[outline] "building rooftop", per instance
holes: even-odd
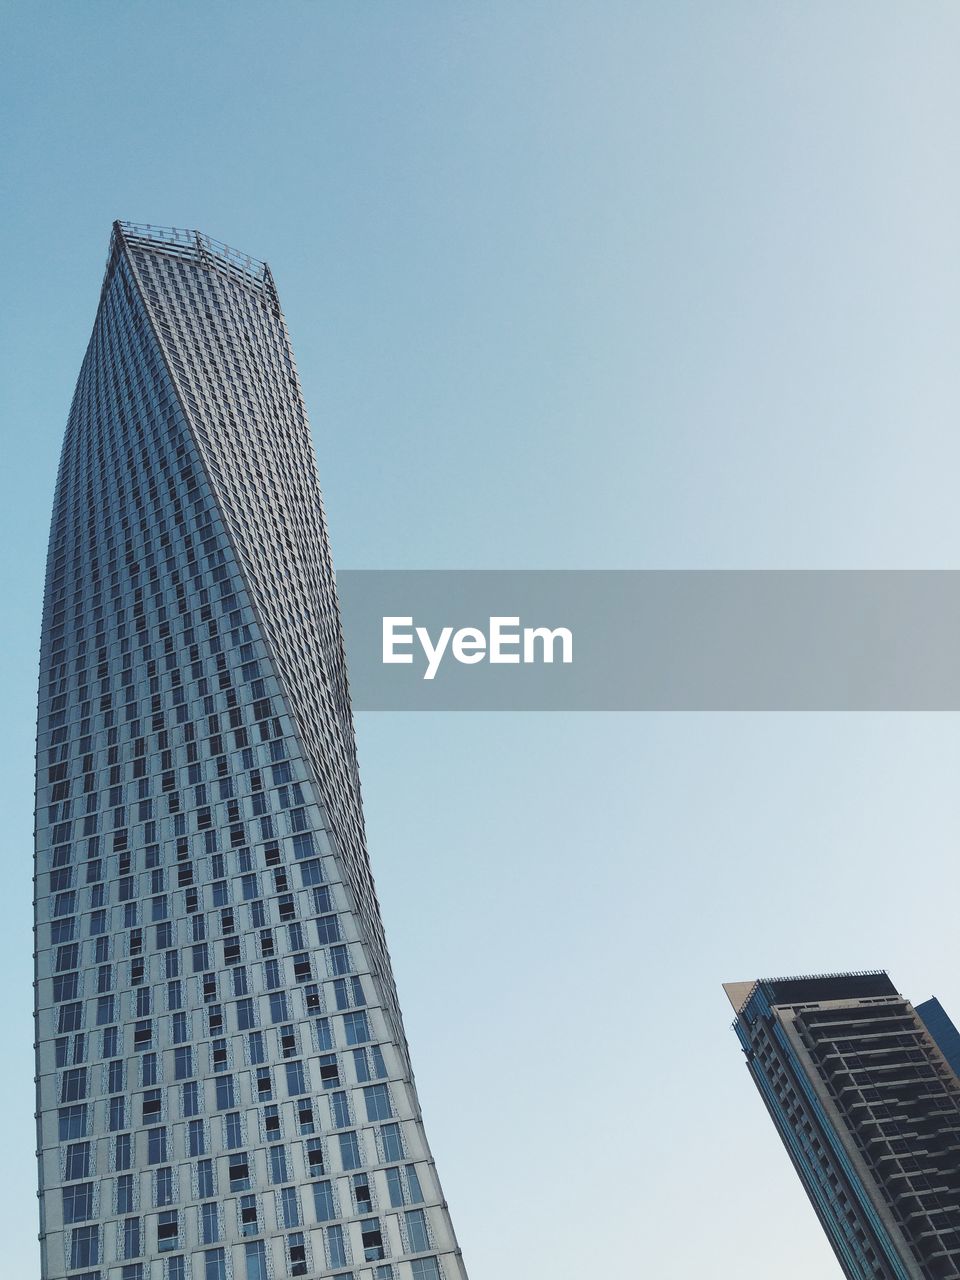
[[[723,987],[736,1013],[740,1013],[757,987],[763,987],[771,1004],[797,1004],[836,1000],[896,996],[898,991],[884,970],[785,977],[741,982],[724,983]]]
[[[236,281],[268,295],[272,302],[277,303],[275,286],[269,267],[266,263],[194,229],[163,227],[117,220],[113,225],[103,285],[104,291],[108,285],[120,253],[126,248],[164,255],[221,271]]]

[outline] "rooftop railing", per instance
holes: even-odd
[[[123,238],[130,243],[140,242],[146,247],[162,251],[167,250],[178,256],[184,256],[201,262],[206,258],[211,258],[247,280],[257,284],[265,284],[269,278],[269,269],[265,263],[206,235],[196,230],[157,226],[120,221],[117,225]]]

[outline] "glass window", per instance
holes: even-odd
[[[374,1261],[384,1258],[384,1249],[379,1220],[374,1217],[364,1220],[360,1223],[361,1235],[361,1241],[364,1251],[364,1261]]]
[[[59,1140],[62,1142],[86,1136],[86,1104],[62,1107],[58,1110],[59,1133]]]
[[[308,1138],[306,1145],[308,1168],[308,1172],[311,1177],[323,1176],[325,1169],[321,1138]]]
[[[315,921],[319,945],[324,946],[341,941],[341,936],[338,917],[335,913],[318,917]]]
[[[200,1207],[200,1231],[201,1243],[208,1244],[220,1241],[219,1206],[216,1201],[203,1203]]]
[[[165,1163],[167,1158],[167,1135],[165,1126],[148,1130],[148,1163],[152,1164]]]
[[[359,1213],[369,1213],[372,1208],[372,1199],[369,1178],[366,1173],[354,1174],[352,1182],[355,1202]]]
[[[268,1137],[272,1139],[282,1136],[281,1131],[280,1114],[278,1104],[269,1104],[264,1107],[263,1118],[264,1130]]]
[[[363,1090],[368,1121],[372,1122],[392,1116],[392,1108],[388,1088],[384,1083],[375,1085],[365,1086]]]
[[[422,1252],[430,1248],[425,1213],[421,1208],[407,1211],[404,1215],[409,1246],[411,1252]]]
[[[58,1031],[62,1033],[80,1030],[82,1022],[82,1005],[79,1001],[60,1006],[58,1025]]]
[[[287,1091],[289,1097],[297,1097],[307,1092],[303,1063],[299,1061],[285,1063]]]
[[[73,1102],[86,1098],[87,1076],[86,1067],[66,1070],[63,1074],[61,1085],[61,1102]]]
[[[204,1260],[204,1280],[227,1280],[225,1253],[223,1247],[206,1252],[202,1255]]]
[[[111,1133],[126,1127],[126,1098],[122,1095],[118,1095],[110,1098],[109,1109],[109,1126]]]
[[[165,1252],[175,1249],[178,1243],[179,1233],[179,1224],[178,1211],[174,1209],[162,1212],[158,1215],[157,1232],[158,1252]]]
[[[239,1208],[241,1231],[241,1235],[248,1236],[259,1234],[259,1222],[256,1196],[251,1194],[241,1196],[239,1202]]]
[[[355,1131],[349,1131],[338,1135],[342,1168],[348,1171],[362,1167],[358,1138]]]
[[[269,1148],[271,1176],[271,1181],[276,1185],[287,1181],[287,1169],[285,1148],[281,1145]]]
[[[318,1222],[324,1222],[337,1218],[331,1182],[325,1180],[313,1184],[313,1191],[315,1215]]]
[[[239,1112],[230,1112],[225,1115],[225,1145],[228,1150],[236,1149],[243,1144],[241,1117]]]
[[[65,1160],[65,1180],[70,1181],[87,1177],[90,1171],[90,1142],[82,1142],[67,1146]]]
[[[326,1228],[328,1263],[331,1267],[346,1265],[347,1260],[342,1226],[337,1225]]]
[[[345,1091],[338,1091],[331,1094],[331,1108],[334,1127],[345,1127],[351,1123],[347,1095]]]
[[[352,1050],[354,1070],[357,1081],[361,1083],[370,1080],[371,1076],[368,1055],[366,1049],[361,1048]]]
[[[76,999],[79,988],[79,976],[77,972],[72,972],[53,977],[53,1001],[58,1004],[67,1001]]]
[[[320,1055],[319,1064],[321,1084],[324,1089],[331,1089],[338,1088],[340,1084],[338,1061],[335,1053]]]
[[[267,1264],[264,1245],[263,1241],[248,1241],[245,1246],[246,1280],[268,1280]]]
[[[229,1184],[231,1191],[248,1190],[250,1184],[248,1158],[245,1152],[232,1154],[229,1160],[228,1171]]]
[[[139,1217],[129,1217],[124,1220],[122,1227],[122,1257],[127,1258],[137,1257],[141,1252],[141,1223]]]
[[[71,1237],[70,1268],[77,1269],[85,1266],[96,1265],[99,1261],[99,1228],[98,1224],[93,1224],[74,1228]]]
[[[196,1168],[197,1184],[197,1195],[201,1198],[215,1195],[214,1173],[212,1161],[208,1159],[198,1160]],[[235,1188],[231,1184],[231,1190]]]
[[[293,835],[293,847],[295,856],[298,860],[313,856],[316,852],[312,833],[308,832],[303,832]]]
[[[189,1122],[188,1129],[188,1154],[192,1156],[204,1155],[206,1146],[204,1123],[202,1119],[194,1119]]]
[[[420,1203],[424,1199],[418,1175],[414,1164],[407,1164],[405,1168],[409,1197],[411,1203]]]
[[[116,1211],[118,1215],[129,1214],[134,1210],[134,1186],[132,1174],[124,1174],[117,1177],[116,1184]]]
[[[301,880],[303,887],[307,888],[319,885],[323,883],[322,863],[320,859],[309,859],[300,863]]]
[[[170,1204],[174,1202],[173,1170],[169,1167],[164,1167],[156,1170],[155,1177],[155,1183],[154,1200],[157,1207]]]
[[[93,1217],[93,1182],[86,1182],[63,1188],[62,1193],[62,1204],[63,1220],[65,1224],[81,1222]]]
[[[248,1041],[248,1053],[251,1064],[257,1064],[265,1061],[265,1050],[264,1046],[263,1033],[258,1031],[254,1031],[249,1034]]]
[[[369,1040],[370,1038],[367,1016],[364,1011],[358,1010],[344,1015],[343,1021],[346,1040],[348,1045],[355,1045]]]
[[[386,1161],[402,1159],[404,1152],[400,1125],[396,1123],[389,1123],[381,1126],[380,1132],[384,1158]]]
[[[287,1250],[291,1276],[303,1276],[307,1274],[305,1236],[300,1232],[294,1232],[287,1237]]]
[[[385,1169],[390,1203],[393,1208],[401,1206],[406,1202],[400,1168],[396,1166],[392,1166]]]
[[[315,1131],[313,1108],[311,1100],[308,1097],[299,1099],[297,1106],[297,1115],[299,1130],[302,1135],[311,1134]]]
[[[284,1187],[280,1193],[280,1206],[283,1225],[288,1228],[300,1226],[300,1213],[296,1187]]]

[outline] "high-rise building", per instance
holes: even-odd
[[[960,1034],[936,996],[914,1006],[916,1011],[956,1075],[960,1076]]]
[[[340,624],[324,515],[303,399],[279,299],[268,267],[199,234],[117,223],[113,231],[100,303],[69,416],[56,490],[45,591],[38,728],[36,839],[36,1066],[42,1280],[263,1280],[299,1276],[360,1280],[462,1280],[466,1276],[424,1131],[367,853]]]
[[[846,1276],[854,1280],[939,1280],[960,1276],[960,1082],[916,1011],[882,971],[724,984],[736,1014],[735,1029],[746,1055],[748,1067]]]

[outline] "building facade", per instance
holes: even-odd
[[[846,1276],[854,1280],[941,1280],[960,1276],[960,1082],[916,1010],[900,995],[885,972],[871,972],[724,984],[737,1016],[734,1027],[747,1058],[747,1065]]]
[[[955,1074],[960,1078],[960,1034],[938,999],[933,997],[916,1005],[915,1010],[922,1020],[927,1030],[938,1046]]]
[[[37,1097],[42,1280],[262,1280],[304,1276],[357,1280],[463,1280],[465,1273],[424,1130],[367,854],[342,640],[326,526],[302,394],[278,297],[268,267],[197,233],[114,225],[99,307],[70,412],[55,495],[44,606],[38,726],[35,895]]]

